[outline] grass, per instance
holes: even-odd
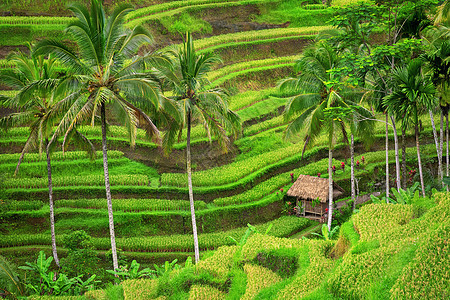
[[[227,66],[224,67],[218,70],[214,71],[208,73],[208,78],[214,85],[214,81],[219,82],[223,81],[223,78],[230,76],[230,74],[252,69],[256,68],[271,67],[278,67],[281,65],[294,63],[293,62],[300,57],[297,55],[294,56],[265,59],[239,63]]]
[[[310,35],[315,35],[324,30],[330,29],[330,26],[311,26],[313,27],[295,28],[278,28],[261,30],[247,31],[218,35],[211,37],[197,40],[193,43],[198,51],[214,50],[243,43],[264,42],[276,40],[278,41],[285,39],[302,37]]]
[[[67,38],[64,32],[63,32],[66,27],[66,24],[49,24],[31,25],[27,24],[23,25],[0,25],[0,45],[13,45],[11,46],[20,45],[26,45],[30,42],[32,42],[39,38],[62,39]]]
[[[334,8],[330,8],[318,10],[307,10],[301,7],[301,2],[297,0],[289,0],[280,2],[276,8],[269,9],[262,14],[256,18],[256,21],[263,23],[263,22],[273,24],[279,24],[287,22],[290,22],[290,27],[299,27],[322,26],[331,18],[334,12]]]
[[[160,20],[190,11],[208,9],[215,9],[219,7],[225,7],[246,5],[250,4],[267,3],[275,1],[273,0],[248,0],[234,1],[212,0],[196,0],[192,1],[180,1],[165,3],[159,5],[154,5],[141,10],[134,14],[129,15],[129,20],[125,25],[131,28],[153,20]]]

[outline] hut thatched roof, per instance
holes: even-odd
[[[328,178],[323,178],[306,175],[300,175],[296,181],[288,191],[287,194],[289,196],[298,197],[304,199],[309,199],[311,200],[319,198],[320,202],[324,203],[328,201],[329,195],[328,186],[329,182]],[[333,198],[337,198],[344,193],[344,190],[340,187],[333,181]]]

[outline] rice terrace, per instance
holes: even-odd
[[[192,300],[233,299],[450,299],[450,202],[449,183],[450,33],[450,2],[446,0],[62,0],[0,0],[0,299],[125,299],[187,299]]]

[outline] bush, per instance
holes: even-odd
[[[62,271],[70,276],[76,276],[83,275],[83,278],[86,279],[95,274],[98,276],[102,276],[105,274],[97,266],[99,263],[99,259],[95,250],[90,236],[84,231],[76,231],[71,234],[64,237],[63,240],[63,245],[69,250],[67,256],[67,257],[61,259]]]

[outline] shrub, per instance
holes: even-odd
[[[63,241],[63,245],[69,250],[67,256],[67,257],[61,259],[62,271],[71,276],[76,276],[83,275],[84,280],[95,274],[102,277],[103,273],[96,267],[99,263],[99,259],[93,245],[91,238],[86,232],[81,230],[82,231],[76,231],[69,235],[64,236]]]

